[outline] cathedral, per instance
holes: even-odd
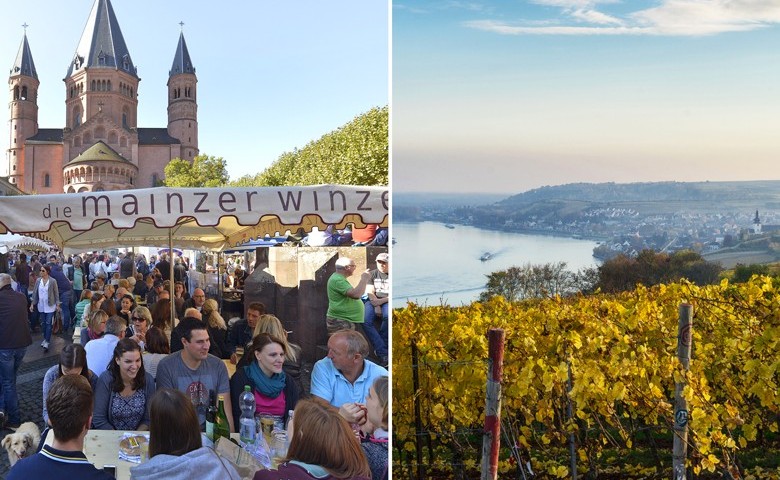
[[[164,176],[164,167],[174,158],[192,160],[198,153],[197,94],[197,78],[182,32],[178,40],[168,81],[168,125],[162,128],[142,128],[137,125],[138,90],[140,78],[122,34],[110,0],[95,0],[84,30],[67,70],[64,81],[66,120],[65,128],[38,128],[37,90],[40,84],[27,38],[25,33],[9,76],[10,144],[7,152],[9,183],[26,193],[64,193],[117,190],[154,187]]]

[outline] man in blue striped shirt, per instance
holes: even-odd
[[[80,375],[64,375],[55,381],[50,390],[47,399],[48,413],[53,435],[52,445],[44,445],[41,451],[16,463],[7,476],[7,480],[17,480],[41,478],[65,478],[89,480],[110,480],[114,477],[98,469],[89,462],[83,452],[84,442],[92,420],[93,404],[93,392],[88,380]]]

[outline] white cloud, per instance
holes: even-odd
[[[587,27],[565,26],[534,27],[532,26],[519,26],[488,20],[477,20],[463,23],[470,28],[507,35],[622,35],[629,34],[638,35],[649,34],[648,29],[633,27]]]
[[[404,10],[411,13],[418,14],[425,14],[430,13],[428,10],[399,3],[393,3],[392,8],[399,10]]]
[[[620,19],[616,17],[608,15],[598,11],[590,9],[580,9],[571,13],[572,16],[577,19],[587,23],[602,25],[623,25],[624,22]]]
[[[449,0],[441,3],[441,8],[448,9],[459,9],[473,11],[481,11],[485,10],[485,6],[483,4],[474,2],[467,2],[456,0]]]
[[[591,8],[599,4],[611,4],[618,3],[618,0],[534,0],[530,3],[541,5],[559,7],[567,9],[582,9]]]
[[[731,32],[746,31],[780,25],[780,0],[662,0],[658,6],[628,13],[619,17],[597,10],[595,6],[617,3],[613,0],[532,0],[536,4],[561,8],[562,18],[555,19],[557,26],[538,26],[523,20],[516,22],[481,20],[466,22],[466,27],[508,35],[652,35],[675,36],[700,36]]]

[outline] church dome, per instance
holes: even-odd
[[[138,175],[138,167],[118,153],[102,141],[99,141],[65,165],[63,172],[66,193],[72,193],[88,191],[99,191],[122,190],[135,188],[136,179]]]

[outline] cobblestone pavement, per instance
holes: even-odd
[[[19,371],[17,379],[17,390],[22,422],[33,421],[43,430],[42,409],[42,383],[45,372],[53,365],[57,363],[62,349],[70,340],[58,335],[53,335],[50,348],[48,353],[44,353],[40,345],[42,334],[35,334],[33,338],[33,343],[27,350],[24,361]],[[5,449],[0,449],[0,478],[5,478],[9,468],[8,458]],[[13,431],[7,428],[0,432],[0,439],[4,437]]]

